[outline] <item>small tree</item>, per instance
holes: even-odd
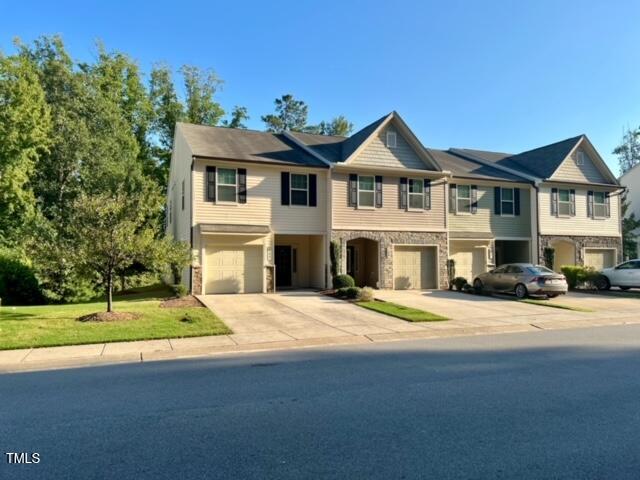
[[[637,239],[638,237],[635,232],[640,228],[640,220],[636,218],[635,213],[629,211],[630,205],[627,199],[627,192],[621,196],[621,213],[623,218],[622,223],[623,254],[625,258],[637,258],[638,254],[637,247]]]
[[[330,242],[330,249],[331,273],[332,277],[337,276],[340,268],[340,244],[335,240]]]
[[[88,277],[97,275],[106,295],[108,313],[113,311],[112,294],[116,273],[125,269],[137,262],[145,265],[163,256],[158,253],[163,247],[162,241],[155,238],[153,227],[148,223],[144,212],[137,208],[139,203],[125,194],[99,194],[92,196],[81,195],[74,204],[73,234],[76,247],[75,266]]]

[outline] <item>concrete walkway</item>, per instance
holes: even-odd
[[[598,311],[589,313],[568,311],[520,303],[512,300],[438,291],[392,291],[382,290],[375,293],[379,298],[449,316],[453,320],[441,322],[411,323],[364,309],[353,304],[311,292],[293,292],[264,295],[222,295],[202,297],[202,301],[218,314],[235,333],[229,335],[96,344],[0,351],[0,372],[35,370],[104,364],[142,362],[269,350],[305,348],[335,345],[349,345],[391,341],[520,332],[613,325],[640,324],[638,309],[640,300],[632,298],[615,298],[609,302],[602,295],[594,298],[586,294],[572,294],[559,301],[566,304],[576,302],[585,307],[598,307]]]

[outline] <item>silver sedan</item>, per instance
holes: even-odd
[[[526,263],[504,264],[495,269],[480,275],[474,279],[473,284],[476,291],[480,293],[485,292],[514,293],[519,298],[525,298],[529,295],[542,295],[552,298],[567,293],[568,287],[565,276],[557,273],[543,266]]]

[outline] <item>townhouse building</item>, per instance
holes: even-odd
[[[327,288],[330,284],[331,246],[333,242],[340,272],[352,275],[358,285],[398,289],[447,289],[452,270],[471,281],[474,276],[504,262],[540,262],[546,246],[555,248],[557,268],[563,264],[591,264],[597,267],[616,263],[621,257],[620,186],[585,135],[516,155],[465,149],[438,150],[425,147],[396,112],[391,112],[347,138],[294,132],[272,133],[179,123],[176,127],[167,200],[167,233],[192,245],[193,263],[183,274],[183,282],[196,294],[268,292],[288,288]]]

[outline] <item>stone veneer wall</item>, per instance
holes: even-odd
[[[447,270],[448,248],[447,232],[418,232],[396,231],[369,231],[347,230],[333,230],[331,234],[331,240],[340,242],[341,248],[340,273],[346,273],[347,243],[351,239],[364,238],[379,242],[379,257],[380,272],[379,287],[393,289],[393,244],[407,245],[411,244],[422,245],[431,245],[439,247],[439,288],[444,289],[448,288],[448,274]]]
[[[192,266],[192,295],[198,295],[202,294],[202,270],[201,266]]]
[[[571,242],[575,245],[576,253],[577,265],[584,265],[584,248],[617,248],[617,263],[622,262],[623,258],[622,245],[622,237],[588,236],[567,236],[539,235],[539,261],[543,263],[544,255],[544,248],[551,246],[554,242],[561,241]]]

